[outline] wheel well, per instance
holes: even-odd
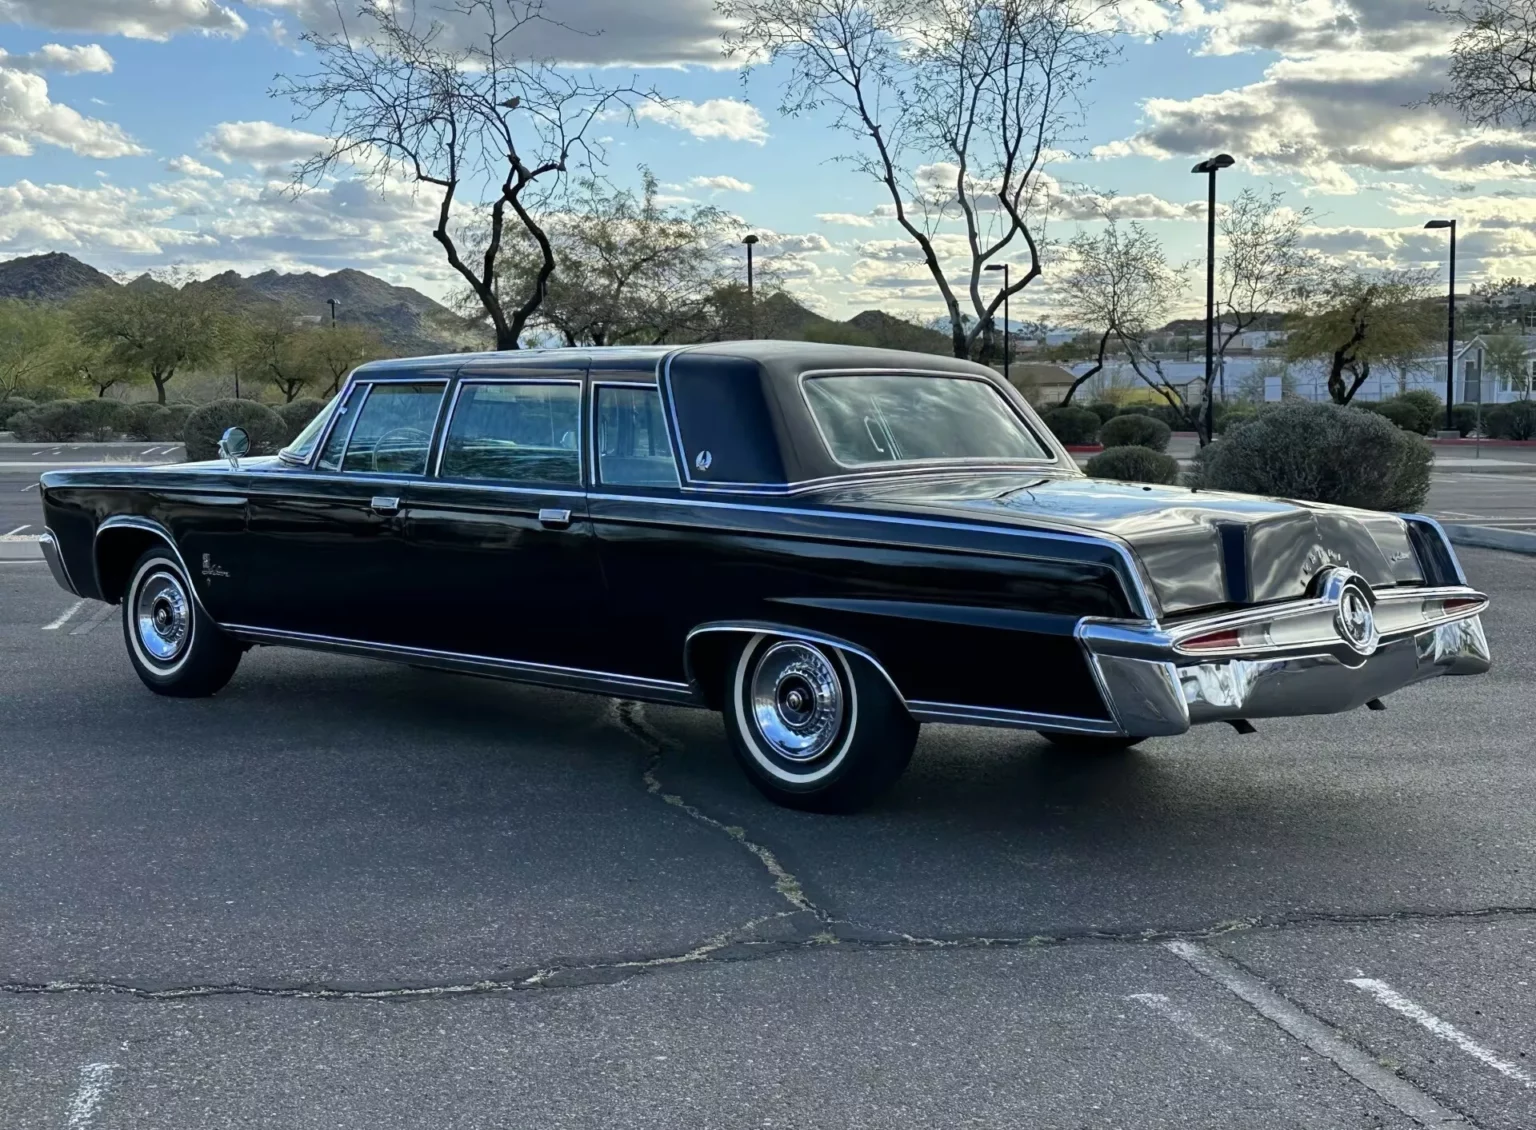
[[[886,669],[869,653],[857,645],[786,626],[764,624],[739,628],[702,631],[690,639],[686,645],[685,668],[692,683],[709,709],[720,710],[725,706],[731,662],[738,654],[742,646],[756,634],[785,639],[802,639],[839,650],[848,658],[856,659],[872,666],[885,680],[898,699],[905,705],[905,698]]]
[[[107,529],[98,536],[95,546],[95,566],[101,598],[108,603],[117,604],[123,597],[133,565],[148,549],[158,547],[173,549],[165,537],[144,529],[129,527]]]

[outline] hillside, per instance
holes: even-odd
[[[15,258],[0,263],[0,298],[18,298],[39,301],[64,301],[85,289],[118,285],[110,276],[65,253],[53,252],[45,254]]]

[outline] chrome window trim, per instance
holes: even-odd
[[[206,616],[207,610],[198,591],[194,575],[188,567],[176,541],[168,529],[156,520],[130,515],[115,515],[107,518],[99,524],[93,535],[92,548],[92,561],[97,592],[105,595],[100,572],[99,539],[104,532],[111,529],[131,528],[154,534],[166,543],[179,565],[196,602]]]
[[[689,684],[630,675],[434,649],[222,622],[220,628],[237,638],[256,643],[304,647],[403,662],[434,663],[451,670],[495,674],[508,679],[600,693],[640,696],[682,705],[698,705],[698,700]]]
[[[375,477],[382,477],[376,472],[348,472],[344,470],[345,459],[354,437],[356,427],[377,384],[428,385],[441,384],[442,388],[422,473],[396,472],[389,477],[396,480],[419,482],[428,478],[431,467],[432,448],[441,433],[444,411],[448,400],[447,391],[453,380],[451,376],[357,382],[368,386],[353,418],[344,444],[341,451],[341,464],[334,473],[350,481],[362,474],[371,474]]]
[[[632,486],[638,489],[656,489],[656,484],[626,484],[620,483],[606,484],[601,480],[600,451],[598,429],[599,421],[598,390],[605,387],[648,389],[655,392],[665,408],[667,404],[656,381],[604,379],[596,378],[589,381],[591,392],[591,401],[589,413],[589,440],[592,453],[590,483],[593,488],[603,485],[618,487]],[[679,468],[678,448],[666,422],[666,415],[664,410],[663,422],[679,490],[683,484],[682,474]]]
[[[854,471],[882,465],[878,463],[847,463],[837,457],[821,423],[810,403],[806,388],[809,380],[853,376],[898,376],[937,377],[971,381],[987,386],[1024,429],[1025,433],[1044,452],[1040,458],[1017,457],[992,459],[982,457],[948,458],[890,461],[892,468],[950,467],[963,464],[987,464],[1007,468],[1026,468],[1058,464],[1060,460],[1049,442],[1042,439],[1012,401],[1000,392],[995,382],[980,374],[909,368],[812,369],[801,372],[797,379],[797,387],[802,401],[826,453],[837,466]]]
[[[356,410],[350,411],[350,417],[347,423],[347,434],[342,444],[336,473],[340,473],[340,467],[344,459],[346,450],[351,441],[351,434],[361,413],[362,404],[366,401],[372,387],[371,382],[354,380],[342,392],[343,399],[332,419],[328,423],[325,433],[315,451],[310,466],[323,473],[328,473],[328,469],[321,468],[319,461],[328,446],[330,440],[343,416],[349,415],[350,401],[354,395],[359,398]]]
[[[342,383],[335,397],[336,401],[343,401],[355,387],[361,384],[390,383],[417,383],[417,379],[402,376],[374,377],[368,374],[366,363],[352,371]],[[318,467],[318,459],[336,425],[340,412],[333,414],[309,459],[302,462],[289,461],[290,465]],[[454,374],[450,374],[446,377],[427,376],[427,380],[443,379],[451,382]]]
[[[465,374],[461,368],[445,417],[441,423],[441,437],[428,477],[435,481],[463,485],[457,480],[443,478],[441,469],[447,443],[462,392],[466,384],[483,385],[574,385],[578,390],[577,437],[578,471],[576,493],[581,494],[580,488],[586,481],[586,462],[581,441],[581,389],[584,382],[580,377],[567,378],[531,377],[489,377],[481,378]],[[502,481],[478,480],[479,485],[499,487]],[[559,487],[552,487],[550,491],[565,490],[571,484],[563,484]]]
[[[663,505],[745,510],[754,512],[863,521],[1017,536],[1033,536],[1047,539],[1107,547],[1116,553],[1129,572],[1131,587],[1127,594],[1133,607],[1139,603],[1142,621],[1156,623],[1156,607],[1138,562],[1131,550],[1110,535],[1091,536],[1052,530],[1023,529],[999,525],[990,525],[823,509],[812,509],[685,497],[670,498],[664,496],[618,495],[593,492],[587,497],[594,501],[648,502]],[[1030,553],[1029,559],[1050,560]],[[594,521],[611,520],[593,516]]]

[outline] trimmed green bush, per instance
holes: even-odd
[[[1402,393],[1389,402],[1411,405],[1418,413],[1418,423],[1411,429],[1422,435],[1427,435],[1443,426],[1445,418],[1445,404],[1432,390],[1418,389]]]
[[[1418,407],[1413,404],[1393,399],[1376,404],[1370,408],[1375,413],[1389,420],[1399,428],[1422,435],[1419,426],[1422,418]]]
[[[1487,406],[1481,406],[1474,403],[1461,403],[1453,406],[1452,412],[1455,428],[1463,438],[1473,435],[1479,426],[1480,422],[1485,425]]]
[[[1108,421],[1100,428],[1100,440],[1106,448],[1129,446],[1140,446],[1160,452],[1166,451],[1171,435],[1171,430],[1165,423],[1151,416],[1137,415],[1124,415]]]
[[[95,398],[79,401],[77,410],[80,421],[80,435],[82,439],[104,442],[115,440],[122,435],[125,418],[125,405],[118,401],[104,398]]]
[[[23,411],[30,410],[36,406],[35,401],[24,397],[13,397],[0,401],[0,430],[8,430],[10,419]]]
[[[1100,428],[1100,418],[1094,411],[1069,405],[1049,410],[1043,416],[1045,423],[1063,445],[1085,445],[1095,442]]]
[[[1488,436],[1492,438],[1516,440],[1529,440],[1536,436],[1536,402],[1522,400],[1484,407],[1484,421]]]
[[[82,401],[63,399],[49,402],[19,413],[11,418],[10,427],[18,439],[24,442],[64,442],[76,439],[83,429],[85,421],[79,407]]]
[[[275,410],[285,424],[285,443],[297,436],[319,413],[325,406],[325,401],[312,398],[301,398],[286,404],[278,406]]]
[[[1087,406],[1089,410],[1099,416],[1101,422],[1107,422],[1119,413],[1119,407],[1113,403],[1101,401],[1092,403]]]
[[[122,425],[123,433],[133,440],[146,441],[155,438],[151,433],[151,422],[162,406],[152,402],[140,402],[124,406]]]
[[[1153,416],[1153,406],[1146,404],[1127,404],[1118,410],[1117,415],[1130,415]]]
[[[168,442],[181,442],[186,423],[193,410],[192,405],[180,404],[157,406],[157,410],[150,418],[148,438],[153,441]]]
[[[254,401],[239,399],[224,399],[199,407],[187,417],[183,432],[188,459],[194,461],[212,459],[218,457],[218,441],[229,427],[242,427],[250,438],[250,455],[268,455],[276,452],[285,441],[285,426],[281,417],[271,409]]]
[[[1379,414],[1330,404],[1280,404],[1235,427],[1196,456],[1195,484],[1203,488],[1235,491],[1389,511],[1414,511],[1421,507],[1428,492],[1433,451],[1423,437],[1400,429]]]
[[[1217,435],[1223,434],[1231,428],[1257,416],[1261,409],[1259,405],[1245,402],[1219,406],[1223,409],[1216,414],[1215,423],[1215,431]]]
[[[1178,481],[1179,463],[1172,457],[1147,447],[1132,445],[1110,447],[1088,460],[1085,469],[1091,477],[1143,483],[1172,484]]]

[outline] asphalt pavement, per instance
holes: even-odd
[[[1212,726],[1108,760],[1063,754],[1029,734],[927,725],[910,773],[873,810],[843,819],[790,812],[764,802],[734,767],[716,717],[281,649],[254,649],[226,690],[211,700],[163,700],[142,689],[127,663],[116,610],[61,593],[38,560],[0,562],[0,1127],[10,1130],[501,1127],[1403,1127],[1450,1124],[1516,1130],[1536,1127],[1536,772],[1529,694],[1536,671],[1536,580],[1529,557],[1465,550],[1467,570],[1495,599],[1486,621],[1497,667],[1482,679],[1443,679],[1391,696],[1387,712],[1263,722],[1250,737]]]

